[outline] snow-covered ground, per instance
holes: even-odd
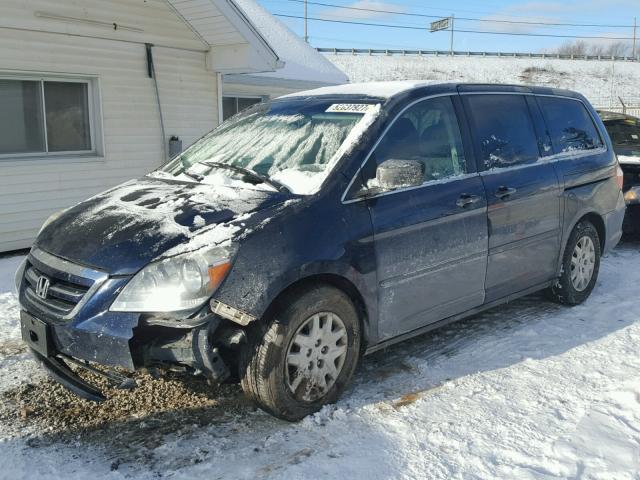
[[[574,478],[623,480],[640,479],[640,313],[637,294],[640,281],[640,243],[626,243],[604,259],[596,290],[584,305],[566,309],[534,295],[370,356],[363,361],[352,386],[338,403],[296,424],[287,424],[246,406],[237,388],[225,401],[239,408],[212,408],[203,422],[198,412],[178,429],[162,416],[132,418],[115,425],[116,435],[79,431],[60,440],[53,426],[32,425],[22,420],[19,412],[0,423],[0,478],[168,478],[249,479],[261,478],[474,479]],[[17,310],[11,277],[19,258],[0,259],[0,397],[27,383],[44,390],[43,377],[24,351],[5,347],[18,341]],[[69,404],[52,402],[46,404],[60,412],[72,408]]]
[[[340,54],[327,54],[326,57],[347,74],[351,82],[383,81],[392,80],[426,80],[485,83],[502,83],[538,85],[569,89],[581,92],[597,107],[619,106],[618,95],[626,100],[627,104],[639,105],[640,101],[640,63],[599,61],[484,57],[378,56]]]

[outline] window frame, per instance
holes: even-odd
[[[341,204],[349,204],[393,194],[428,187],[432,185],[456,181],[478,175],[474,152],[469,152],[466,137],[465,129],[468,128],[464,114],[455,99],[460,97],[458,92],[447,92],[445,93],[428,95],[411,101],[400,110],[387,125],[367,153],[364,159],[353,176],[343,193],[341,200]],[[429,180],[424,182],[420,185],[397,189],[365,197],[354,197],[352,190],[355,182],[360,176],[365,166],[390,129],[392,128],[396,121],[400,119],[405,112],[417,104],[429,100],[442,97],[450,97],[452,109],[455,115],[459,130],[461,143],[464,153],[467,172],[463,174],[458,175],[439,180]]]
[[[230,94],[224,94],[223,92],[221,99],[222,106],[225,98],[233,98],[235,101],[235,113],[226,118],[229,119],[242,111],[238,109],[238,100],[242,98],[243,99],[256,99],[260,101],[255,104],[264,102],[269,100],[269,96],[259,95],[252,95]],[[225,121],[224,116],[224,109],[222,109],[222,121]]]
[[[42,125],[45,150],[37,152],[13,153],[0,153],[0,160],[33,159],[53,159],[61,157],[101,157],[102,145],[102,125],[98,77],[77,75],[71,76],[48,74],[16,74],[0,72],[0,80],[29,81],[39,82],[40,99],[42,106]],[[44,86],[44,82],[81,83],[87,85],[87,100],[89,124],[89,136],[92,149],[84,150],[57,151],[53,152],[48,151],[48,138]]]

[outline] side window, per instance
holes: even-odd
[[[393,123],[370,157],[363,171],[365,184],[370,186],[375,182],[377,166],[389,159],[408,160],[419,160],[424,166],[424,182],[443,179],[466,173],[466,165],[458,123],[451,98],[447,96],[422,101],[408,109]]]
[[[482,162],[485,170],[497,168],[504,168],[524,164],[535,163],[539,158],[538,144],[530,113],[524,96],[508,94],[467,95],[465,100],[468,108],[475,137],[480,146]]]
[[[593,149],[602,146],[602,141],[589,113],[583,104],[576,100],[552,97],[538,97],[538,101],[544,114],[556,153]]]

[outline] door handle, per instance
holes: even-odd
[[[481,196],[466,194],[462,194],[456,202],[456,205],[461,208],[464,208],[468,206],[476,203],[481,200]]]
[[[504,199],[516,193],[518,189],[512,187],[500,186],[495,193],[495,196],[500,199]]]

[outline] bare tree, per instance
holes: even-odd
[[[586,42],[582,40],[578,40],[574,41],[567,41],[557,48],[556,53],[563,55],[586,55],[588,51],[588,46]]]
[[[630,55],[631,49],[631,44],[622,41],[618,41],[613,43],[608,46],[607,51],[607,55],[619,56],[623,56]]]
[[[603,44],[592,44],[589,50],[589,54],[591,55],[598,56],[609,55],[608,50],[608,46]]]
[[[553,53],[564,55],[572,55],[576,56],[585,55],[591,55],[595,56],[602,55],[623,56],[627,56],[631,55],[632,47],[631,43],[621,41],[602,43],[603,42],[593,43],[589,43],[583,40],[577,40],[573,41],[568,41],[557,47]]]

